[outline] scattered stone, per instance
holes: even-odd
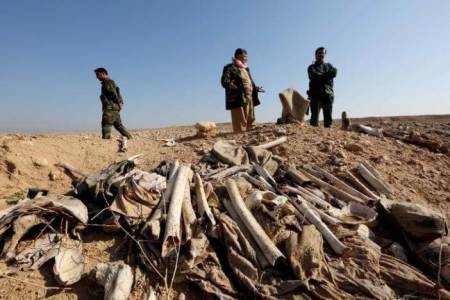
[[[398,166],[401,166],[402,164],[400,161],[396,160],[395,162],[394,160],[394,164]]]
[[[385,163],[390,161],[389,157],[385,155],[382,155],[378,156],[369,158],[374,162],[378,164],[381,163]]]
[[[336,157],[343,159],[346,159],[347,157],[347,156],[344,151],[340,150],[336,152]]]
[[[1,149],[2,148],[7,152],[11,152],[11,149],[8,144],[4,143],[1,145]]]
[[[61,179],[62,177],[62,176],[61,172],[60,172],[56,170],[53,170],[49,172],[48,176],[51,181],[56,181]]]
[[[202,138],[209,137],[213,137],[217,135],[217,128],[216,123],[212,122],[199,122],[195,124],[195,128],[197,129],[197,136]]]
[[[363,152],[364,151],[363,147],[358,144],[354,143],[348,143],[350,144],[346,144],[344,147],[346,150],[357,153],[359,152]]]
[[[13,161],[9,160],[5,160],[5,164],[8,172],[10,173],[14,173],[17,169],[17,167],[15,163]]]
[[[43,158],[34,158],[33,160],[33,164],[38,167],[44,167],[48,166],[49,163],[48,163],[47,159]]]
[[[278,136],[283,136],[287,135],[287,130],[284,128],[280,127],[276,127],[274,130],[274,134]]]
[[[340,166],[335,170],[338,172],[345,172],[347,169],[347,167],[343,165],[341,166]]]
[[[342,160],[333,155],[329,157],[330,164],[334,165],[335,166],[341,166],[345,165],[345,162]]]

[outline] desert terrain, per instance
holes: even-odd
[[[128,152],[122,153],[118,152],[117,132],[111,140],[102,140],[99,132],[31,135],[27,134],[0,134],[0,209],[7,208],[17,195],[26,194],[29,188],[40,188],[63,194],[72,190],[71,181],[56,164],[63,163],[69,164],[86,174],[94,173],[112,163],[136,154],[143,154],[142,170],[153,170],[161,161],[175,159],[194,164],[210,151],[214,143],[220,139],[233,139],[242,144],[256,145],[287,136],[287,142],[273,149],[273,153],[297,165],[311,163],[335,174],[353,168],[363,159],[370,161],[392,187],[395,199],[423,204],[443,213],[449,219],[450,213],[450,115],[435,116],[393,117],[352,119],[352,123],[358,123],[385,129],[394,128],[419,133],[440,145],[437,149],[406,142],[388,136],[378,137],[357,132],[341,130],[338,121],[331,129],[313,128],[306,124],[275,125],[271,123],[259,124],[255,130],[233,135],[229,124],[221,124],[216,137],[198,138],[194,126],[189,126],[154,129],[132,130],[133,138],[128,141]],[[15,273],[11,275],[0,277],[0,299],[103,299],[103,289],[87,277],[67,289],[60,288],[52,276],[50,266],[44,266],[40,271]],[[88,227],[83,233],[83,252],[88,270],[98,263],[121,259],[122,251],[115,251],[123,236],[116,233],[106,233],[95,227]],[[143,291],[138,288],[133,290],[131,299],[142,299]],[[188,299],[194,299],[199,295],[194,287],[189,286]],[[8,266],[1,261],[0,274],[10,274]],[[188,287],[181,285],[174,288],[179,291],[185,291]],[[173,146],[166,145],[169,138],[175,141]],[[156,291],[159,284],[155,283]]]

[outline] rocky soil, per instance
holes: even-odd
[[[132,131],[134,138],[128,142],[128,152],[119,154],[117,139],[102,140],[99,133],[59,134],[37,135],[15,134],[0,135],[0,209],[8,207],[12,201],[17,200],[32,187],[44,188],[57,193],[67,193],[71,188],[71,181],[56,164],[67,163],[87,174],[92,173],[114,162],[142,152],[145,161],[142,169],[149,170],[157,166],[162,160],[176,159],[196,164],[218,139],[234,139],[243,144],[260,144],[287,135],[288,142],[273,149],[274,153],[296,164],[311,163],[337,173],[354,167],[363,159],[368,159],[391,185],[396,199],[424,204],[442,212],[449,218],[450,214],[450,154],[434,152],[425,147],[410,144],[388,137],[377,137],[350,131],[342,131],[338,123],[332,129],[312,128],[308,125],[286,125],[262,124],[249,133],[231,134],[229,124],[219,126],[219,134],[212,138],[196,138],[194,127],[180,127]],[[82,280],[69,289],[53,289],[48,287],[58,286],[52,277],[50,267],[44,267],[42,271],[19,273],[9,277],[6,264],[0,262],[0,299],[103,299],[103,290],[87,278]],[[351,122],[386,128],[400,128],[426,134],[431,139],[450,147],[450,116],[437,116],[378,118],[358,119]],[[105,233],[97,228],[88,228],[83,235],[84,253],[88,267],[92,268],[97,263],[120,259],[121,253],[115,250],[123,237]],[[136,289],[133,293],[133,299],[142,299],[142,291]],[[175,146],[166,146],[164,139],[175,139]],[[177,290],[185,290],[186,286],[177,286]],[[188,295],[197,295],[193,289]]]

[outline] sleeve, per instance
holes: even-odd
[[[335,78],[337,74],[337,70],[333,65],[329,64],[329,69],[325,75],[326,75],[327,79],[331,79]]]
[[[228,88],[229,85],[231,81],[231,75],[230,68],[227,66],[225,66],[223,70],[222,76],[221,79],[221,84],[223,88]]]
[[[317,70],[316,70],[312,65],[308,67],[308,74],[310,81],[315,82],[320,82],[324,80],[325,78],[324,74],[321,72]]]

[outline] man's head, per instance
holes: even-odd
[[[324,60],[326,54],[326,50],[325,47],[320,47],[318,48],[317,48],[315,52],[315,56],[316,62],[318,62],[322,63]]]
[[[247,64],[248,58],[247,51],[245,49],[241,48],[237,48],[235,51],[234,56],[234,58],[239,60],[245,64],[246,62]]]
[[[101,81],[102,81],[108,78],[108,73],[106,69],[102,67],[95,69],[94,71],[96,75],[97,78]]]

